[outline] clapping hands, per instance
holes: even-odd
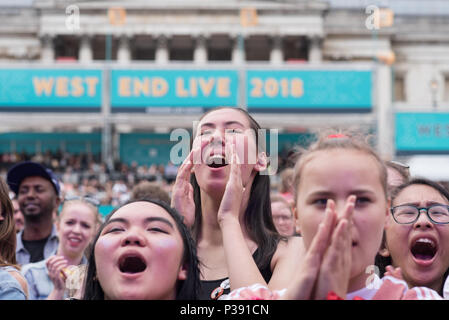
[[[332,291],[342,298],[346,296],[350,277],[352,252],[352,218],[356,197],[352,195],[347,198],[345,206],[342,212],[337,213],[334,200],[328,200],[323,221],[319,225],[318,230],[307,252],[296,278],[288,289],[285,298],[290,299],[308,300],[309,299],[326,299],[328,293]]]

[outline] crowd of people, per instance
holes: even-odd
[[[275,177],[270,176],[268,156],[258,143],[259,124],[243,109],[222,107],[208,111],[198,121],[190,153],[179,167],[149,172],[137,166],[126,167],[112,184],[105,166],[90,164],[86,168],[95,178],[72,181],[74,165],[64,166],[62,171],[40,159],[19,159],[6,168],[5,178],[0,179],[1,218],[0,223],[0,282],[0,299],[159,300],[163,299],[198,300],[277,299],[310,300],[396,300],[449,299],[449,286],[446,282],[449,268],[449,191],[441,183],[418,177],[411,177],[407,166],[380,157],[362,137],[350,132],[326,132],[306,150],[289,158],[290,163]],[[105,217],[99,216],[98,205],[108,203],[116,207]]]

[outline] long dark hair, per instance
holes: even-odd
[[[449,203],[449,191],[442,185],[434,181],[424,178],[414,178],[406,182],[396,188],[394,194],[392,194],[391,203],[392,207],[394,201],[401,191],[408,187],[412,185],[423,185],[428,186],[434,189],[439,192],[441,196],[443,196]],[[379,254],[377,254],[375,261],[376,266],[379,268],[381,278],[384,274],[388,265],[392,265],[392,260],[391,255],[385,257]],[[444,280],[448,277],[449,273],[449,267],[443,275],[443,283],[438,293],[442,296],[443,292]],[[387,237],[385,231],[382,241],[382,247],[386,248],[387,241]]]
[[[13,266],[19,269],[17,265],[16,256],[16,238],[15,223],[13,215],[13,206],[9,196],[9,189],[4,181],[0,176],[0,201],[1,211],[0,211],[3,216],[4,220],[0,222],[0,266]]]
[[[178,212],[163,201],[152,199],[144,198],[129,201],[123,205],[115,209],[106,217],[105,221],[100,228],[94,241],[92,247],[92,251],[90,255],[85,281],[85,289],[83,299],[86,300],[104,300],[104,292],[99,282],[96,278],[96,264],[94,251],[95,245],[105,226],[117,210],[131,203],[142,201],[150,202],[159,206],[169,213],[174,220],[183,240],[184,250],[182,263],[187,265],[187,275],[186,280],[178,280],[176,291],[176,300],[196,300],[197,298],[200,284],[200,277],[199,264],[196,252],[196,246],[188,229],[182,221],[182,218]]]
[[[247,207],[244,216],[244,222],[249,236],[258,246],[257,254],[254,258],[257,266],[261,269],[268,268],[272,257],[277,248],[278,243],[280,239],[285,239],[278,234],[272,219],[270,193],[270,179],[268,175],[263,175],[257,172],[253,182]],[[201,228],[201,219],[202,213],[200,189],[194,174],[191,174],[191,182],[194,191],[195,211],[195,221],[192,230],[195,238],[197,241]],[[230,107],[218,107],[210,110],[203,114],[200,121],[208,114],[214,111],[227,108],[241,112],[246,116],[250,124],[251,129],[255,132],[256,141],[257,145],[262,147],[266,144],[259,144],[259,137],[258,133],[261,127],[249,113],[245,109]],[[266,150],[258,150],[259,153]]]

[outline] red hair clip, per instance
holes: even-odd
[[[331,139],[344,138],[348,138],[348,136],[343,134],[331,134],[329,135],[325,138]]]

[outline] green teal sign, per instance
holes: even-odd
[[[265,111],[271,110],[276,111],[308,110],[317,111],[321,110],[362,111],[370,111],[372,104],[372,72],[368,71],[292,70],[249,70],[246,76],[246,92],[248,109],[252,111],[256,110]]]
[[[238,76],[237,71],[227,70],[111,70],[111,109],[119,108],[123,109],[136,107],[140,108],[145,107],[198,107],[237,106],[238,102]]]
[[[178,143],[178,140],[174,141],[170,141],[170,133],[164,134],[160,133],[124,133],[119,135],[120,143],[120,157],[121,161],[130,165],[135,161],[138,165],[165,164],[169,161],[171,149]]]
[[[395,135],[396,151],[399,153],[449,153],[449,113],[439,113],[396,113],[395,118]]]
[[[68,108],[81,109],[82,112],[87,108],[96,108],[100,110],[102,102],[102,70],[70,69],[2,69],[0,72],[0,108],[9,108],[13,110],[18,110],[21,108],[33,108],[37,109],[44,108],[54,109],[61,108]]]
[[[71,133],[67,132],[49,133],[43,133],[37,132],[33,133],[25,132],[10,132],[8,133],[0,133],[0,153],[6,153],[15,152],[33,154],[40,152],[44,153],[48,151],[52,152],[65,151],[72,154],[91,153],[96,155],[101,153],[101,133]]]
[[[162,112],[185,112],[199,108],[210,108],[220,106],[247,106],[249,111],[278,112],[300,111],[305,112],[370,112],[372,108],[372,72],[367,70],[222,70],[184,69],[180,70],[156,69],[113,69],[110,73],[108,94],[112,112],[148,112],[162,110]],[[103,69],[26,69],[12,68],[0,70],[0,110],[7,111],[33,110],[40,111],[101,111],[103,97]]]

